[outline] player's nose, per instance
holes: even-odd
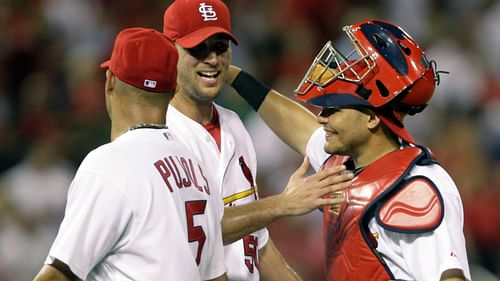
[[[216,53],[215,51],[211,51],[203,60],[204,62],[211,65],[217,65],[219,61],[219,57]]]

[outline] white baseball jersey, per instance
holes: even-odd
[[[127,132],[113,141],[94,150],[84,159],[70,187],[65,215],[58,234],[50,250],[46,263],[50,264],[56,258],[67,264],[78,277],[84,280],[189,280],[212,279],[225,273],[220,223],[223,212],[223,205],[216,184],[194,155],[166,129],[152,129],[142,128]]]
[[[439,190],[442,196],[444,205],[444,217],[438,228],[427,234],[406,234],[389,231],[379,225],[373,217],[369,222],[370,233],[376,234],[378,245],[377,249],[397,280],[440,280],[440,276],[445,270],[454,268],[462,270],[467,280],[471,280],[463,230],[463,207],[457,187],[445,170],[438,163],[428,166],[416,166],[412,169],[407,177],[419,175],[425,176],[433,182]],[[313,134],[307,145],[306,153],[310,158],[312,167],[317,171],[329,155],[324,151],[325,133],[323,129],[319,128]]]
[[[218,184],[225,206],[235,206],[250,203],[258,198],[255,182],[256,172],[256,156],[254,147],[250,137],[239,116],[234,112],[215,104],[219,117],[221,136],[221,148],[220,152],[214,139],[203,126],[184,115],[172,106],[167,109],[167,124],[203,162],[208,167],[213,168],[211,172],[217,175]],[[268,230],[264,228],[224,247],[226,270],[229,280],[250,280],[259,281],[258,258],[258,252],[268,241]]]

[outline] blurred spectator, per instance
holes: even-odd
[[[387,11],[387,15],[389,20],[396,22],[401,26],[410,34],[412,34],[414,38],[418,38],[418,42],[426,42],[428,38],[425,38],[430,35],[428,31],[430,22],[431,13],[433,8],[431,0],[422,0],[418,1],[408,0],[384,0],[383,3],[384,10]]]
[[[25,120],[26,129],[30,129],[28,133],[31,140],[26,156],[22,161],[2,174],[0,178],[0,192],[2,199],[0,211],[0,263],[0,280],[30,280],[36,275],[57,232],[58,226],[63,217],[67,191],[74,172],[73,166],[63,159],[64,151],[63,143],[64,133],[49,116],[40,116]]]
[[[498,63],[500,60],[500,32],[498,32],[498,28],[500,25],[500,1],[492,1],[492,5],[486,5],[478,16],[477,19],[478,22],[475,30],[473,39],[479,52],[483,57],[482,63],[484,67],[491,70],[495,77],[500,77],[500,64]]]

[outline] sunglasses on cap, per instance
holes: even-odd
[[[207,58],[210,54],[214,52],[218,55],[225,53],[229,48],[229,39],[226,37],[213,37],[215,38],[210,38],[206,40],[194,47],[185,49],[190,55],[200,60]]]
[[[332,107],[328,108],[324,108],[319,112],[318,116],[326,118],[335,113],[339,111],[340,111],[341,108],[337,107]]]
[[[353,109],[369,115],[374,113],[370,109],[366,107],[356,106],[339,106],[337,107],[326,107],[322,109],[318,115],[320,117],[328,118],[328,117],[337,112],[343,109]]]

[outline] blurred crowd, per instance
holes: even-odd
[[[233,31],[240,41],[240,46],[233,46],[233,63],[245,69],[281,92],[291,96],[314,57],[326,41],[331,40],[339,47],[348,46],[340,27],[368,18],[378,18],[394,21],[415,37],[424,48],[429,58],[435,60],[439,70],[450,71],[448,75],[443,74],[433,99],[423,114],[407,118],[407,123],[419,143],[430,146],[437,158],[455,179],[463,199],[465,216],[465,231],[472,275],[475,280],[498,280],[500,273],[500,33],[500,1],[488,0],[268,0],[226,0],[232,14]],[[109,123],[103,97],[104,71],[97,66],[109,55],[115,35],[124,27],[141,26],[162,30],[163,12],[169,0],[0,0],[0,281],[19,281],[32,279],[41,266],[63,216],[67,189],[77,167],[85,155],[94,148],[109,141]],[[255,142],[259,166],[258,183],[261,196],[279,193],[285,186],[289,176],[303,160],[279,140],[232,90],[227,88],[218,102],[237,111],[246,123]],[[269,226],[275,242],[288,260],[306,280],[323,280],[321,213],[314,212],[304,217],[285,219]]]

